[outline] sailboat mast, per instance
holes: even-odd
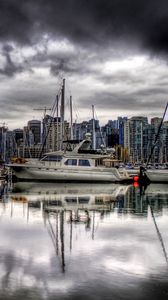
[[[58,108],[59,101],[59,97],[57,94],[56,99],[56,110],[57,124],[57,138],[56,143],[57,147],[56,147],[58,151],[60,147],[59,146],[59,141],[60,143],[59,138],[59,131],[58,133],[59,128],[58,119],[59,115]]]
[[[63,148],[64,131],[64,126],[65,110],[65,79],[63,79],[63,85],[61,91],[61,108],[60,112],[61,122],[61,148]]]
[[[61,248],[61,252],[62,266],[62,270],[64,273],[65,269],[65,255],[64,250],[65,252],[64,245],[64,211],[61,211],[60,214],[60,232]]]
[[[73,123],[72,108],[72,96],[70,96],[70,138],[72,141],[73,137]]]
[[[93,142],[93,149],[95,150],[96,149],[96,145],[95,132],[95,118],[94,105],[92,105],[92,109],[93,121],[93,138],[92,136]]]

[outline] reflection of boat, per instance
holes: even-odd
[[[7,189],[6,181],[4,180],[0,180],[0,198],[6,193]]]
[[[147,202],[148,204],[149,202],[151,206],[152,204],[152,209],[156,209],[157,207],[157,211],[162,211],[163,204],[167,206],[168,204],[168,185],[163,183],[164,184],[154,183],[150,183],[146,188],[144,192],[144,198]]]
[[[160,194],[167,195],[168,197],[168,185],[166,184],[152,183],[148,185],[145,191],[145,194],[148,195],[156,195]]]
[[[11,196],[12,201],[26,203],[27,202],[27,198],[24,196]]]
[[[118,169],[114,167],[114,162],[111,158],[111,154],[105,153],[104,154],[104,150],[98,151],[90,149],[91,143],[90,135],[88,133],[85,139],[78,144],[72,151],[60,151],[52,152],[47,154],[40,160],[31,160],[26,162],[20,163],[12,163],[8,165],[12,170],[15,176],[20,180],[37,180],[44,181],[83,182],[120,182],[132,180],[128,173],[123,169],[119,171]]]
[[[99,205],[107,203],[111,201],[116,201],[117,198],[122,196],[126,194],[130,186],[131,185],[112,184],[114,183],[108,184],[88,184],[84,183],[82,184],[68,183],[70,184],[62,183],[59,184],[49,183],[18,182],[14,184],[13,189],[11,195],[12,199],[22,197],[26,197],[28,201],[32,202],[33,201],[43,201],[41,202],[47,201],[50,206],[68,207],[73,206],[80,206],[80,207],[92,205]]]

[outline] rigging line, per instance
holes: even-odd
[[[48,233],[51,238],[53,244],[56,254],[57,254],[55,243],[54,239],[50,230],[50,228],[47,228]]]
[[[69,87],[68,81],[66,81],[66,89],[68,94],[69,92],[69,96],[73,95],[72,94],[71,91]]]
[[[99,128],[102,141],[104,146],[106,147],[106,143],[104,138],[102,132],[100,124],[99,123]],[[96,119],[99,120],[97,114],[95,109],[95,111]]]
[[[157,225],[154,214],[151,204],[150,204],[148,200],[148,205],[149,205],[153,221],[158,235],[158,237],[160,241],[164,256],[167,264],[168,264],[168,257],[165,247],[162,236]]]
[[[61,263],[61,260],[59,256],[59,252],[57,255],[57,249],[55,245],[55,241],[54,243],[53,237],[51,233],[49,228],[47,228],[48,233],[51,238],[55,252],[58,257],[59,262]]]
[[[65,107],[69,107],[69,103],[70,99],[69,101],[70,97],[68,99],[68,96],[66,94],[65,101]],[[67,115],[67,111],[65,111],[66,117],[67,121],[69,117]]]
[[[93,216],[92,223],[93,221],[92,230],[92,240],[94,240],[95,234],[95,211],[93,211]]]
[[[59,90],[59,91],[56,95],[53,106],[52,107],[51,112],[51,116],[54,117],[57,107],[57,98],[58,96],[58,101],[59,101],[61,93],[61,90]]]
[[[53,230],[52,225],[49,219],[49,215],[47,219],[48,219],[49,228],[47,228],[49,234],[51,238],[57,257],[59,255],[59,251],[57,241],[58,243],[58,239],[55,234]]]
[[[47,139],[52,125],[52,121],[50,119],[50,121],[47,132],[45,136],[45,137],[41,150],[39,156],[39,160],[42,156],[42,155]],[[57,107],[56,103],[57,97],[56,98],[53,105],[51,113],[51,117],[54,117],[55,112]],[[58,94],[60,97],[61,92],[61,88]]]
[[[58,232],[58,211],[56,214],[56,244],[57,256],[59,253],[59,245]]]
[[[73,107],[75,112],[76,120],[76,122],[79,118],[80,120],[80,116],[77,108],[74,102],[73,103]]]
[[[49,218],[49,215],[48,217],[48,221],[52,235],[55,240],[56,240],[56,235],[53,229],[51,222]]]
[[[57,251],[56,247],[55,240],[52,233],[51,228],[47,226],[47,230],[49,235],[50,236],[55,250],[55,251],[57,255],[57,252],[56,249]]]
[[[161,128],[165,117],[168,106],[168,102],[167,102],[163,116],[159,126],[158,131],[156,135],[155,140],[153,146],[151,150],[151,153],[149,157],[148,158],[147,162],[146,163],[146,168],[147,166],[148,165],[150,160],[151,160],[155,146],[160,133]]]
[[[65,272],[65,255],[64,240],[64,212],[63,210],[60,214],[60,236],[61,246],[61,250],[62,266],[62,271]]]
[[[62,86],[61,86],[57,94],[56,95],[52,108],[51,113],[51,117],[54,117],[57,107],[57,95],[58,97],[58,101],[60,99]]]
[[[70,216],[71,220],[70,225],[70,253],[72,250],[72,237],[73,229],[72,225],[73,227],[72,222],[72,210],[70,213],[71,215]]]

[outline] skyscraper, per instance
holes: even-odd
[[[40,143],[41,141],[41,121],[37,120],[30,120],[28,123],[28,131],[30,132],[31,140],[32,142],[32,138],[31,134],[33,135],[34,145],[36,145]]]

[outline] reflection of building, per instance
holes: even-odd
[[[140,188],[138,187],[130,186],[130,187],[127,194],[125,198],[124,207],[125,212],[132,213],[141,213],[146,214],[147,212],[147,203],[143,197],[141,197],[140,190]]]
[[[118,117],[118,121],[119,135],[119,146],[120,144],[123,148],[124,146],[124,136],[125,134],[124,129],[124,125],[127,120],[127,117]]]

